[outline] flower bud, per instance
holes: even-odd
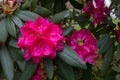
[[[18,5],[17,0],[2,0],[2,5],[4,12],[4,13],[9,14],[13,14],[13,10],[14,12],[18,7]]]

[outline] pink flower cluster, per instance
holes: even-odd
[[[118,30],[116,30],[117,37],[119,44],[120,42],[120,29]]]
[[[62,50],[64,46],[63,43],[64,37],[62,35],[62,29],[57,25],[53,23],[48,21],[48,19],[44,19],[44,18],[39,17],[35,20],[37,21],[30,21],[32,20],[27,21],[21,29],[22,36],[19,38],[18,43],[17,45],[21,48],[24,49],[24,58],[27,60],[34,59],[32,60],[36,63],[38,63],[42,60],[41,59],[45,57],[54,59],[56,56],[56,51],[58,51]]]
[[[91,1],[88,1],[88,2],[86,6],[87,7],[85,7],[82,9],[84,13],[85,13],[89,16],[94,18],[93,19],[92,23],[94,24],[98,24],[99,25],[105,18],[108,13],[108,9],[109,8],[105,7],[104,0],[95,0]]]
[[[73,35],[67,38],[66,37],[66,42],[72,49],[76,51],[76,52],[82,60],[86,63],[87,62],[91,64],[95,63],[94,62],[94,58],[98,57],[97,56],[96,51],[97,53],[98,48],[97,50],[96,41],[96,40],[92,35],[90,31],[85,29],[82,29],[78,31],[75,31]]]

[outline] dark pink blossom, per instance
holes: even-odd
[[[96,43],[96,39],[94,38],[89,30],[82,29],[78,31],[75,31],[73,35],[67,38],[66,37],[66,42],[72,49],[76,51],[76,52],[82,60],[86,63],[87,62],[91,64],[95,63],[94,62],[94,57],[95,59],[97,57],[97,53],[96,55],[98,49],[97,48]]]
[[[83,8],[82,11],[89,16],[92,17],[93,21],[92,19],[92,23],[95,25],[96,24],[100,25],[98,24],[102,24],[101,23],[106,17],[108,13],[108,8],[105,6],[104,1],[105,0],[91,0],[93,1],[88,1],[87,5],[85,5],[87,6]],[[94,3],[93,4],[93,2],[94,2]]]
[[[62,35],[62,29],[57,25],[53,23],[48,21],[48,19],[43,19],[45,18],[38,17],[35,22],[31,21],[32,20],[27,21],[21,29],[22,36],[19,38],[18,43],[17,45],[21,48],[24,49],[24,57],[26,60],[30,60],[32,58],[35,63],[39,63],[41,59],[45,57],[54,59],[56,56],[56,51],[58,51],[63,49],[63,47],[65,47],[60,45],[60,48],[59,45],[59,44],[63,42],[64,38]],[[59,50],[58,49],[58,48],[59,46]]]
[[[118,30],[116,30],[117,38],[117,39],[120,44],[120,29]]]

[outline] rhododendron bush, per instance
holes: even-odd
[[[0,80],[120,80],[120,23],[120,0],[0,0]]]

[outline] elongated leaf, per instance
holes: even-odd
[[[65,10],[66,8],[65,4],[66,0],[55,0],[55,1],[54,5],[55,3],[54,8],[54,13],[58,13]]]
[[[30,61],[26,63],[25,68],[20,78],[20,80],[30,80],[35,71],[37,67],[37,64],[35,64],[31,61]]]
[[[8,34],[6,29],[5,22],[6,24],[5,20],[2,20],[0,23],[0,41],[2,41],[2,43],[5,43],[7,39]]]
[[[72,15],[71,11],[67,10],[64,11],[54,15],[50,20],[56,23],[60,23],[64,18],[71,17]]]
[[[31,10],[34,11],[37,5],[38,0],[32,0],[31,5]]]
[[[70,26],[63,29],[63,35],[66,36],[73,30],[73,26]]]
[[[8,49],[14,61],[17,62],[18,60],[22,60],[23,58],[23,54],[22,56],[23,51],[22,53],[21,49],[12,47],[8,47]]]
[[[78,67],[81,68],[86,69],[86,65],[80,58],[80,56],[79,58],[75,51],[66,45],[65,46],[65,47],[63,51],[59,53],[58,54],[58,55],[63,61],[72,66]]]
[[[114,52],[114,46],[113,42],[110,38],[109,36],[109,45],[108,43],[109,47],[104,54],[103,63],[102,61],[101,71],[102,75],[105,75],[107,72],[109,68],[112,61],[113,56]]]
[[[15,25],[11,19],[10,18],[12,17],[8,17],[6,21],[6,28],[8,32],[11,36],[16,37],[16,29]]]
[[[117,50],[117,57],[116,55],[118,61],[119,59],[120,61],[120,45],[118,45]]]
[[[44,63],[45,69],[47,73],[49,79],[52,79],[54,73],[53,62],[51,59],[44,59]]]
[[[111,38],[110,40],[110,35],[107,34],[105,35],[101,38],[98,40],[97,45],[99,49],[99,53],[103,54],[104,53],[109,49],[110,45],[109,45],[111,41],[110,42]]]
[[[9,53],[6,46],[2,46],[0,49],[0,61],[4,72],[6,77],[7,77],[8,80],[13,80],[14,70],[13,66],[13,62]]]
[[[19,28],[23,26],[23,22],[19,19],[20,18],[15,15],[11,15],[13,16],[11,17],[13,21]]]
[[[43,17],[47,17],[51,15],[53,13],[46,8],[37,6],[35,10],[35,14],[36,13]]]
[[[25,2],[26,3],[22,4],[21,9],[23,9],[23,10],[29,7],[32,1],[33,0],[25,0]]]
[[[35,13],[28,11],[20,10],[22,11],[18,11],[16,14],[18,17],[24,21],[30,20],[34,20],[40,15],[38,15]]]
[[[25,67],[26,62],[24,61],[17,61],[17,63],[21,71],[23,72]]]
[[[74,77],[74,73],[72,67],[67,64],[61,60],[60,59],[56,59],[56,63],[58,68],[60,72],[60,75],[64,77],[65,80],[75,80]]]

